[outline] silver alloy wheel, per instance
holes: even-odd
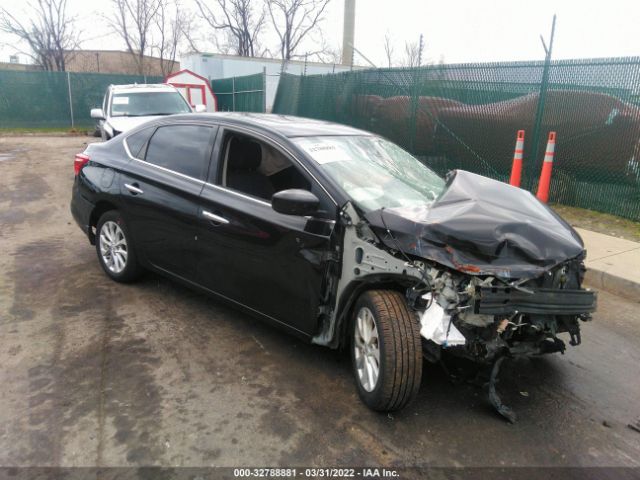
[[[356,318],[356,322],[354,343],[356,368],[360,385],[368,392],[373,391],[377,385],[380,368],[380,350],[378,334],[373,314],[370,309],[366,307],[362,307],[359,311]]]
[[[117,274],[122,272],[125,268],[127,264],[128,252],[128,248],[124,232],[116,222],[110,220],[105,222],[102,226],[99,234],[100,248],[101,255],[104,263],[110,271]]]

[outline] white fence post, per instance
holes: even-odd
[[[263,69],[263,92],[262,90],[263,96],[263,113],[267,113],[267,91],[266,93],[267,87],[266,81],[267,77],[266,66],[264,66]]]
[[[74,117],[72,101],[72,93],[70,79],[70,72],[66,72],[67,74],[68,93],[71,121],[71,127],[73,130],[74,126]]]
[[[232,77],[232,111],[236,112],[235,103],[235,77]]]

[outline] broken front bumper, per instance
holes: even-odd
[[[595,292],[581,289],[553,289],[549,288],[527,289],[518,289],[507,286],[476,287],[476,298],[474,302],[474,313],[492,315],[509,315],[515,312],[530,314],[557,315],[578,315],[591,313],[596,310],[597,302],[597,296]]]

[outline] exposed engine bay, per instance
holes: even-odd
[[[584,261],[586,253],[580,239],[571,227],[526,192],[505,185],[508,194],[517,197],[518,211],[483,203],[472,183],[476,175],[458,171],[461,181],[449,178],[449,188],[426,212],[426,216],[409,220],[402,212],[378,211],[362,215],[350,202],[342,210],[343,245],[337,247],[341,257],[339,277],[332,287],[333,308],[328,310],[321,332],[313,339],[316,344],[335,346],[352,298],[368,284],[381,284],[403,290],[408,304],[415,312],[423,342],[423,355],[429,361],[440,362],[443,351],[493,368],[490,376],[489,397],[495,408],[510,421],[516,420],[512,411],[501,402],[494,388],[499,368],[505,358],[565,352],[566,344],[558,335],[567,335],[570,346],[581,344],[580,322],[589,320],[596,307],[596,293],[581,287],[585,272]],[[505,184],[480,177],[495,193]],[[442,208],[455,214],[448,222],[441,214]],[[435,221],[428,219],[435,211]],[[465,227],[470,233],[463,237]]]
[[[452,348],[452,352],[479,362],[491,362],[499,355],[534,355],[565,351],[565,342],[556,336],[561,333],[568,333],[572,347],[581,343],[579,320],[588,320],[596,305],[594,292],[580,289],[585,270],[582,258],[576,258],[557,267],[538,278],[523,282],[516,280],[510,282],[494,277],[470,276],[436,267],[425,267],[429,291],[416,300],[415,307],[421,314],[422,336],[443,348]],[[437,356],[439,349],[431,349],[430,353]]]

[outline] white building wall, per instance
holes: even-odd
[[[271,111],[275,98],[282,66],[281,60],[273,59],[239,57],[219,54],[194,53],[180,57],[181,66],[207,78],[214,79],[234,77],[262,73],[266,68],[266,101],[267,111]],[[306,67],[306,75],[336,73],[350,70],[351,67],[338,64],[324,64],[309,62]],[[305,62],[291,61],[286,64],[285,72],[301,76],[305,70]]]

